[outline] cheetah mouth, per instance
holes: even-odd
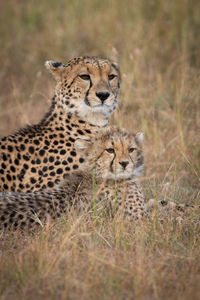
[[[144,170],[144,167],[142,166],[140,166],[136,168],[131,170],[132,169],[126,170],[119,170],[115,172],[109,172],[106,174],[104,174],[104,177],[108,179],[117,180],[127,180],[141,176]]]
[[[120,171],[122,172],[118,172],[114,173],[110,172],[106,174],[103,175],[104,178],[110,180],[127,180],[132,178],[135,177],[132,172]]]
[[[115,99],[117,98],[111,95],[109,98],[102,102],[97,98],[94,97],[94,98],[90,96],[89,98],[86,94],[85,100],[84,98],[84,103],[92,109],[100,109],[104,108],[108,107],[106,108],[112,108],[110,107],[116,106],[117,99]]]

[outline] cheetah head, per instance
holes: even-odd
[[[143,170],[144,164],[144,159],[142,147],[143,137],[144,137],[143,133],[139,132],[135,134],[131,134],[123,130],[115,129],[108,129],[92,140],[76,139],[75,146],[78,151],[82,152],[82,154],[86,159],[85,168],[93,168],[96,172],[96,176],[102,179],[125,180],[140,176]]]
[[[67,112],[75,113],[79,117],[84,119],[94,125],[103,126],[107,125],[108,119],[117,106],[117,98],[120,85],[120,72],[117,64],[107,59],[103,59],[96,57],[81,57],[73,59],[66,64],[51,61],[47,61],[45,65],[53,75],[57,82],[55,93],[58,104],[60,106]]]

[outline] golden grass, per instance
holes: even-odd
[[[0,4],[1,17],[0,30],[1,63],[0,76],[1,87],[0,100],[0,136],[6,135],[28,123],[37,122],[49,106],[53,91],[54,83],[43,66],[44,61],[48,59],[67,61],[71,58],[80,55],[96,55],[115,58],[119,62],[122,73],[122,82],[119,108],[112,118],[112,122],[130,130],[145,131],[146,172],[142,182],[147,197],[200,204],[200,137],[199,133],[200,105],[199,97],[200,93],[199,77],[200,57],[200,4],[198,0],[191,1],[131,0],[83,1],[21,1],[11,0]],[[153,299],[200,299],[200,293],[200,258],[198,212],[195,212],[180,224],[169,220],[162,224],[157,223],[156,218],[151,221],[146,220],[140,224],[125,224],[119,219],[110,220],[98,215],[91,220],[84,216],[79,219],[71,216],[66,221],[61,220],[52,226],[43,229],[35,235],[15,233],[1,235],[0,252],[0,287],[1,299]]]

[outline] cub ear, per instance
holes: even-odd
[[[84,150],[88,149],[91,145],[92,144],[90,140],[82,139],[77,139],[74,143],[74,147],[78,150]]]
[[[144,133],[142,132],[137,132],[135,135],[136,140],[140,146],[141,145],[142,145],[144,138]]]
[[[50,71],[55,79],[58,80],[60,79],[63,72],[65,68],[65,65],[64,64],[60,62],[50,61],[46,61],[45,63],[45,67]]]

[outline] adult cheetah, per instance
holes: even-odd
[[[44,223],[48,215],[55,218],[66,212],[72,206],[82,211],[83,209],[90,208],[95,199],[96,209],[103,208],[103,211],[109,211],[112,215],[116,212],[122,212],[125,217],[132,220],[137,220],[147,213],[145,211],[144,198],[141,189],[136,179],[142,172],[144,163],[142,146],[143,134],[139,133],[134,135],[118,129],[106,129],[91,140],[78,139],[75,143],[76,150],[85,158],[85,162],[81,166],[82,172],[78,171],[64,179],[56,188],[49,190],[38,191],[30,193],[22,193],[4,192],[0,193],[0,228],[35,227]]]
[[[109,60],[96,57],[81,57],[73,59],[66,64],[51,61],[47,61],[45,65],[55,78],[57,83],[55,88],[55,92],[50,109],[40,122],[36,125],[30,126],[20,130],[13,135],[5,137],[0,140],[0,191],[29,192],[53,187],[68,174],[78,169],[84,161],[83,157],[78,153],[74,147],[74,142],[79,138],[87,138],[95,134],[101,128],[107,125],[110,116],[117,105],[117,98],[120,85],[120,73],[117,64]]]

